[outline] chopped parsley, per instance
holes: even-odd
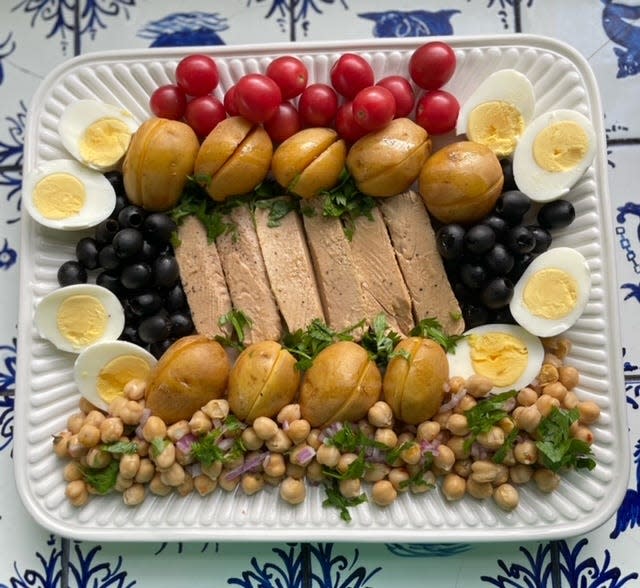
[[[218,323],[219,327],[231,326],[231,333],[227,336],[223,336],[219,335],[214,338],[225,347],[231,347],[242,351],[245,347],[245,330],[250,329],[253,323],[252,319],[246,315],[243,311],[234,309],[219,318]]]
[[[446,353],[454,352],[457,344],[464,336],[462,335],[447,335],[444,331],[442,326],[436,318],[427,317],[423,319],[410,331],[410,335],[415,336],[432,339],[442,347]]]
[[[394,351],[395,347],[401,341],[401,336],[389,327],[386,316],[381,312],[373,320],[371,325],[364,334],[360,343],[369,353],[371,357],[379,367],[384,367],[395,355],[400,355],[406,359],[410,359],[407,350]]]
[[[367,502],[367,496],[363,493],[357,497],[351,498],[347,498],[340,493],[338,480],[334,479],[325,484],[325,489],[327,498],[323,501],[323,506],[337,508],[340,512],[341,519],[347,522],[351,522],[352,518],[349,512],[349,507],[353,507],[365,502]]]
[[[299,202],[293,198],[271,198],[265,199],[256,200],[255,205],[257,208],[268,209],[269,213],[268,215],[267,226],[271,228],[280,226],[281,220],[291,212],[299,210]]]
[[[464,447],[465,451],[469,450],[479,434],[489,432],[493,426],[498,424],[502,419],[509,415],[504,408],[504,403],[511,398],[515,397],[517,393],[515,389],[488,397],[480,401],[472,408],[464,412],[465,414],[471,435],[465,440]]]
[[[106,494],[115,487],[119,469],[119,462],[115,460],[109,463],[105,468],[91,468],[87,467],[81,469],[85,482],[94,489],[98,494]]]
[[[117,441],[115,442],[101,445],[100,448],[101,450],[114,454],[128,455],[137,453],[138,449],[137,444],[133,441]]]
[[[492,457],[492,460],[496,463],[500,464],[504,462],[508,452],[513,446],[515,442],[520,431],[516,426],[511,431],[507,436],[502,446],[496,451]]]
[[[246,450],[240,438],[235,438],[230,448],[226,449],[220,446],[220,441],[225,433],[234,433],[242,429],[244,425],[234,416],[230,414],[221,426],[214,429],[192,443],[190,450],[191,456],[203,465],[208,466],[218,461],[224,464],[233,461],[244,454]]]
[[[165,449],[171,442],[167,439],[160,437],[155,437],[150,443],[150,450],[154,458],[158,457]]]

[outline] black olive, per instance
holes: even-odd
[[[169,317],[171,325],[171,337],[180,337],[192,334],[194,330],[194,326],[191,317],[188,313],[175,313]]]
[[[522,254],[532,252],[535,246],[535,238],[531,230],[525,226],[519,225],[509,230],[506,236],[506,243],[510,250],[516,253]]]
[[[515,320],[511,314],[510,307],[507,305],[501,308],[494,310],[491,314],[491,322],[501,324],[515,324]]]
[[[167,214],[161,213],[151,213],[144,219],[143,228],[145,238],[158,243],[169,243],[173,233],[177,228],[176,224]]]
[[[125,288],[131,290],[135,290],[149,286],[152,281],[152,272],[151,268],[147,263],[141,262],[135,262],[122,268],[120,277],[120,281]]]
[[[113,210],[110,215],[110,218],[117,221],[119,215],[123,208],[127,206],[129,202],[126,196],[122,194],[116,194],[116,201],[115,206]]]
[[[160,358],[164,353],[171,345],[174,341],[171,339],[165,339],[160,341],[153,343],[149,345],[149,351],[156,359],[160,359]]]
[[[486,225],[492,228],[498,239],[509,229],[509,225],[505,219],[501,217],[494,213],[492,213],[485,217],[481,222],[481,223]]]
[[[129,227],[120,230],[113,238],[112,245],[117,256],[122,259],[134,257],[142,251],[144,240],[141,232],[137,229]]]
[[[459,302],[469,302],[473,300],[477,297],[477,293],[469,289],[464,283],[458,281],[453,283],[453,291],[456,298]]]
[[[170,255],[164,255],[155,260],[153,267],[154,276],[156,285],[166,288],[173,286],[179,278],[179,268],[176,258]]]
[[[115,250],[112,244],[108,244],[101,248],[98,255],[98,260],[99,266],[107,270],[115,270],[120,266],[121,262],[120,258],[116,254]]]
[[[487,283],[482,291],[481,298],[482,302],[487,308],[494,309],[502,308],[509,304],[513,296],[513,284],[509,279],[502,277],[496,277]]]
[[[464,244],[465,250],[473,255],[479,256],[490,250],[494,245],[496,241],[496,237],[495,233],[491,227],[485,224],[477,224],[469,229],[464,236]]]
[[[98,245],[101,246],[111,243],[114,236],[120,228],[118,221],[112,218],[108,218],[97,225],[95,229],[95,239]]]
[[[135,205],[128,205],[122,209],[118,215],[118,222],[122,228],[140,228],[144,222],[145,214],[143,209]]]
[[[57,274],[57,279],[60,286],[66,286],[76,284],[86,283],[88,278],[86,270],[81,263],[75,260],[71,260],[63,263],[59,268]]]
[[[535,255],[529,254],[526,254],[516,257],[514,267],[511,271],[508,276],[511,281],[515,283],[522,275],[532,261],[535,257]]]
[[[144,240],[143,243],[142,248],[137,257],[139,260],[144,261],[151,262],[156,259],[159,255],[159,251],[157,245],[146,240]]]
[[[143,342],[148,344],[155,343],[166,339],[169,337],[171,329],[171,323],[166,315],[158,313],[142,320],[138,327],[138,336]]]
[[[122,340],[130,342],[139,345],[143,345],[143,341],[139,338],[136,326],[132,325],[126,325],[122,333],[119,338]]]
[[[540,226],[549,230],[566,228],[575,220],[575,210],[572,204],[566,200],[560,199],[549,202],[543,205],[538,212],[537,219]]]
[[[508,250],[506,246],[500,243],[496,243],[491,250],[486,253],[484,259],[484,263],[487,269],[493,274],[497,276],[502,276],[508,274],[513,268],[515,261],[513,254]]]
[[[145,316],[155,313],[162,308],[163,304],[162,298],[157,292],[150,290],[136,294],[128,298],[128,303],[133,313],[138,316]]]
[[[448,224],[439,228],[436,234],[436,239],[437,247],[441,257],[446,260],[456,260],[463,256],[465,229],[461,226],[457,224]]]
[[[523,193],[517,190],[511,190],[502,193],[495,205],[494,209],[497,214],[506,220],[509,224],[514,225],[519,224],[524,216],[531,207],[531,199]]]
[[[104,173],[104,175],[110,183],[114,189],[116,195],[125,195],[125,189],[124,185],[123,176],[121,172],[116,170],[112,170]]]
[[[527,227],[533,233],[536,242],[534,248],[531,252],[537,254],[542,253],[548,250],[552,242],[552,237],[550,233],[545,229],[537,225],[531,225]]]
[[[96,280],[96,284],[106,288],[118,296],[122,293],[122,286],[118,276],[108,271],[104,271],[97,275]]]
[[[88,237],[84,237],[77,242],[75,250],[78,261],[87,269],[95,269],[99,266],[98,255],[98,247],[95,239]]]
[[[502,168],[504,180],[503,187],[504,192],[505,191],[518,189],[514,179],[513,170],[512,160],[508,158],[500,159],[500,163]]]
[[[460,266],[460,271],[459,273],[462,283],[469,288],[476,289],[481,288],[486,279],[486,272],[481,264],[465,263]]]
[[[170,313],[184,309],[187,305],[187,300],[181,282],[169,289],[165,296],[165,307]]]
[[[489,317],[489,311],[483,306],[475,304],[470,304],[462,306],[462,314],[466,328],[469,329],[486,324],[487,324]]]

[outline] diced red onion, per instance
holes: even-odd
[[[151,410],[148,408],[144,408],[142,412],[139,424],[135,430],[135,435],[142,440],[143,436],[143,428],[151,414]]]
[[[434,456],[439,456],[439,451],[440,441],[436,439],[432,441],[422,440],[420,443],[420,448],[422,453],[430,453]]]
[[[467,393],[465,387],[463,389],[456,393],[452,395],[448,402],[444,403],[439,409],[439,413],[443,413],[453,409],[457,406]]]
[[[296,457],[298,463],[302,466],[306,466],[315,457],[316,453],[315,449],[309,446],[301,448]]]
[[[341,422],[337,422],[330,425],[321,431],[318,437],[319,440],[326,444],[326,440],[334,435],[343,428],[343,424]]]
[[[512,397],[508,399],[503,403],[503,410],[504,410],[509,413],[513,411],[516,405],[516,398]]]
[[[289,430],[290,426],[289,421],[285,420],[282,423],[282,430],[285,431]]]
[[[386,463],[386,458],[382,450],[376,447],[368,447],[365,451],[365,455],[367,460],[373,463]]]
[[[176,442],[176,448],[186,455],[191,451],[191,447],[193,443],[197,440],[197,437],[191,433],[187,433],[180,438]]]
[[[489,454],[486,448],[480,444],[476,442],[474,442],[471,447],[470,453],[473,458],[479,460],[483,460],[487,459]]]
[[[268,456],[268,452],[262,452],[247,460],[241,465],[229,471],[225,476],[227,480],[233,480],[238,478],[245,473],[252,471],[262,465],[263,465],[266,456]]]
[[[218,447],[224,451],[227,451],[232,448],[234,443],[234,439],[232,438],[222,438],[217,442]]]

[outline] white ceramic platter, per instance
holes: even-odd
[[[281,501],[272,487],[253,496],[217,491],[203,499],[195,493],[189,496],[148,497],[140,507],[126,507],[118,494],[92,498],[84,508],[73,508],[64,496],[63,464],[52,452],[52,435],[64,429],[68,415],[77,410],[78,394],[71,375],[74,356],[63,354],[38,336],[32,322],[36,303],[57,286],[56,271],[61,263],[73,257],[76,235],[45,230],[23,214],[18,370],[17,375],[14,460],[18,490],[28,510],[39,523],[58,534],[83,539],[107,541],[256,540],[404,541],[408,542],[499,541],[546,539],[585,533],[606,521],[615,511],[625,492],[629,464],[615,288],[610,202],[607,191],[603,119],[596,83],[587,62],[570,47],[543,37],[520,36],[446,38],[455,47],[459,66],[447,87],[462,103],[487,75],[501,68],[514,68],[527,75],[534,86],[537,99],[536,115],[554,108],[575,109],[592,120],[600,143],[595,162],[569,195],[578,215],[574,223],[555,237],[554,245],[575,247],[587,258],[594,281],[586,312],[569,333],[573,346],[569,361],[581,371],[580,398],[597,401],[603,413],[594,429],[596,469],[566,474],[557,492],[544,496],[531,484],[521,488],[520,505],[511,513],[502,512],[491,500],[481,502],[469,497],[449,504],[438,490],[416,495],[405,493],[391,506],[383,509],[367,503],[351,509],[353,522],[344,523],[336,510],[323,508],[324,489],[310,487],[307,500],[296,508]],[[157,86],[172,81],[175,66],[182,57],[199,49],[181,49],[125,51],[89,54],[64,63],[47,77],[34,97],[29,112],[24,158],[25,174],[41,162],[67,156],[55,128],[65,106],[75,100],[93,98],[123,106],[141,121],[149,116],[148,97]],[[262,71],[273,57],[294,51],[309,66],[311,81],[327,81],[332,62],[344,51],[359,52],[373,64],[377,78],[406,71],[411,52],[424,40],[404,39],[369,42],[199,48],[216,57],[221,76],[219,96],[244,73]]]

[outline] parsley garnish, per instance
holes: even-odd
[[[101,450],[108,452],[112,454],[134,454],[137,452],[138,448],[137,444],[133,441],[118,441],[108,444],[104,444],[100,446]]]
[[[348,509],[350,507],[356,506],[367,501],[367,496],[363,493],[357,497],[351,498],[347,498],[342,495],[339,490],[339,484],[338,480],[334,479],[329,483],[324,484],[327,497],[323,502],[323,507],[333,507],[339,509],[341,519],[349,523],[352,519]]]
[[[246,449],[243,444],[240,438],[235,438],[232,447],[225,451],[220,446],[218,442],[225,433],[234,433],[245,427],[235,416],[229,415],[221,426],[211,431],[192,443],[190,450],[191,455],[199,462],[206,466],[210,466],[214,462],[219,461],[224,464],[234,460],[245,453]]]
[[[364,334],[360,343],[369,353],[378,366],[383,367],[397,354],[409,359],[409,353],[405,350],[394,352],[396,345],[400,342],[401,338],[399,334],[389,328],[386,316],[381,313],[374,318],[372,324]]]
[[[479,434],[489,432],[493,426],[509,414],[504,408],[504,403],[517,394],[517,390],[511,390],[495,395],[491,396],[478,402],[477,405],[465,412],[471,434],[465,441],[464,448],[467,452]]]
[[[267,223],[267,226],[271,228],[280,226],[282,219],[291,212],[299,209],[299,204],[297,200],[292,198],[270,198],[255,201],[255,206],[258,208],[268,209],[269,211]]]
[[[116,482],[119,469],[119,462],[115,460],[109,463],[105,468],[83,468],[81,469],[85,482],[100,494],[105,494],[115,487]]]
[[[152,455],[154,458],[160,455],[164,450],[170,443],[170,440],[160,437],[155,437],[150,443],[150,448]]]
[[[553,471],[557,471],[564,467],[586,468],[590,470],[596,466],[591,448],[588,443],[570,436],[570,425],[579,419],[579,413],[578,409],[566,410],[554,407],[547,417],[541,421],[536,431],[537,437],[536,445],[541,455],[543,465]]]
[[[502,464],[507,455],[507,452],[512,448],[516,440],[519,433],[519,429],[515,426],[507,436],[503,444],[493,455],[492,459],[495,463]]]
[[[402,452],[410,448],[414,443],[407,441],[400,445],[388,451],[385,458],[387,463],[391,465],[399,459]]]
[[[215,339],[224,346],[231,347],[239,350],[243,350],[245,346],[245,330],[250,329],[253,323],[252,319],[246,315],[242,310],[232,310],[227,313],[218,319],[218,326],[223,327],[230,325],[232,329],[230,336],[216,336]]]
[[[446,353],[454,352],[457,344],[464,336],[462,335],[447,335],[444,331],[442,326],[437,319],[428,317],[423,319],[410,331],[410,335],[432,339],[442,347]]]
[[[359,479],[363,477],[367,469],[370,469],[370,464],[366,461],[363,448],[361,449],[356,459],[348,465],[347,469],[343,473],[334,468],[323,468],[323,473],[327,476],[338,480]]]

